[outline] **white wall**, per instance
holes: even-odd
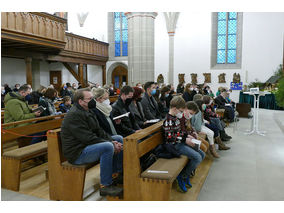
[[[101,86],[103,82],[102,81],[102,66],[91,65],[87,65],[88,76],[88,80],[93,83],[99,83]]]
[[[84,23],[83,27],[80,27],[79,22],[77,16],[77,12],[68,12],[68,32],[71,32],[75,34],[90,38],[94,38],[101,41],[107,42],[107,16],[107,12],[99,11],[90,11]]]
[[[11,87],[9,88],[14,88],[14,85],[17,83],[21,84],[21,85],[26,83],[26,68],[25,61],[22,59],[6,58],[2,57],[1,60],[1,85],[3,85],[6,83]]]
[[[243,36],[242,59],[242,69],[210,70],[211,38],[211,13],[207,12],[181,12],[177,23],[177,27],[175,37],[174,74],[174,85],[177,86],[179,73],[185,73],[185,78],[186,82],[191,82],[190,73],[198,73],[198,83],[204,83],[204,78],[203,73],[211,73],[211,83],[210,85],[215,93],[220,85],[229,87],[235,72],[241,74],[241,81],[245,83],[245,72],[248,71],[248,83],[257,79],[264,82],[271,76],[283,59],[283,44],[284,22],[284,13],[243,13]],[[162,73],[167,80],[168,62],[168,42],[165,38],[167,35],[165,22],[162,12],[156,17],[155,42],[155,75],[157,79],[158,74]],[[226,73],[226,84],[218,84],[218,75],[223,72]],[[238,97],[239,91],[234,91],[231,97],[238,102]]]

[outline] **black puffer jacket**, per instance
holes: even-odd
[[[95,114],[85,110],[78,104],[74,104],[74,105],[67,114],[64,119],[62,123],[61,130],[62,150],[64,155],[70,163],[73,163],[80,155],[83,149],[87,146],[93,144],[109,141],[114,141],[100,126],[96,118]]]

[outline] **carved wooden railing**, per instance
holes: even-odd
[[[64,50],[69,51],[87,54],[100,56],[104,57],[108,57],[108,44],[106,43],[84,37],[69,33],[66,33],[66,40],[67,42]]]
[[[65,38],[65,31],[67,20],[51,15],[47,13],[29,12],[1,12],[1,38],[5,39],[33,44],[53,47],[63,49],[66,43]]]

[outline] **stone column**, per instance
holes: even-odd
[[[169,84],[173,84],[174,82],[174,38],[176,26],[177,21],[179,16],[179,12],[164,12],[164,14],[166,22],[167,30],[169,37],[169,63],[168,78],[168,82]]]
[[[144,83],[148,81],[154,81],[154,29],[155,31],[154,24],[155,18],[158,14],[155,12],[127,12],[125,14],[128,20],[128,85],[134,85],[139,82]]]
[[[26,59],[25,57],[26,69],[26,83],[31,85],[32,86],[33,86],[33,82],[32,69],[32,59],[31,57],[27,57]]]

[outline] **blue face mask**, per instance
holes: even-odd
[[[155,95],[156,93],[156,89],[154,89],[151,91],[151,95]]]
[[[169,95],[170,94],[165,94],[165,97],[168,97]]]

